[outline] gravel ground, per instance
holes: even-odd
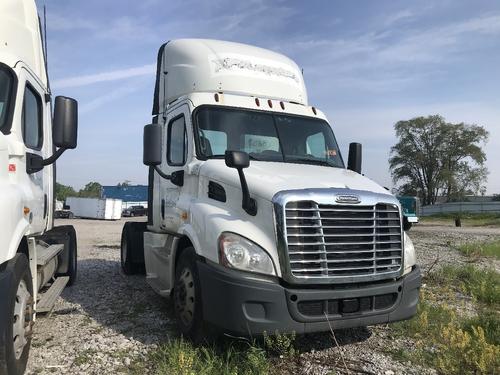
[[[38,317],[35,329],[27,374],[109,374],[129,372],[134,363],[144,361],[148,352],[177,334],[171,304],[154,293],[141,276],[125,277],[120,270],[119,240],[124,220],[113,222],[82,220],[62,220],[59,224],[73,224],[77,231],[79,245],[78,279],[75,285],[66,289],[57,303],[51,315]],[[297,347],[303,354],[291,361],[274,361],[278,372],[300,374],[329,374],[334,370],[341,374],[424,374],[433,372],[408,363],[399,363],[384,353],[389,347],[412,346],[403,340],[395,341],[390,337],[386,326],[347,330],[336,332],[337,346],[329,333],[303,336],[297,339]],[[500,238],[500,228],[457,228],[446,226],[415,226],[410,233],[416,248],[418,260],[424,273],[430,268],[449,263],[463,263],[471,261],[460,255],[454,248],[461,243]],[[494,261],[493,266],[498,270],[498,261]],[[491,260],[483,266],[492,265]]]

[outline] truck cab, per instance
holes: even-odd
[[[56,167],[55,162],[64,151],[76,147],[77,127],[77,104],[75,100],[65,97],[56,97],[54,111],[52,111],[52,99],[47,72],[40,24],[34,0],[2,0],[0,6],[0,266],[0,374],[20,374],[24,372],[28,358],[34,322],[37,314],[50,311],[57,297],[66,285],[74,282],[76,278],[76,234],[72,226],[55,227],[53,221],[55,205],[54,192]]]
[[[390,322],[409,318],[416,313],[420,276],[411,239],[403,232],[400,202],[382,187],[361,174],[361,144],[351,143],[347,166],[327,118],[320,110],[308,104],[307,93],[301,71],[293,61],[278,53],[243,44],[211,40],[181,39],[168,42],[160,48],[153,105],[153,122],[144,128],[144,162],[149,168],[148,223],[126,223],[122,233],[122,267],[125,273],[145,273],[147,281],[159,295],[171,298],[181,332],[196,339],[209,327],[233,334],[253,336],[274,331],[304,333]]]

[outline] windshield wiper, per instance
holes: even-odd
[[[313,159],[303,158],[299,158],[297,159],[286,159],[285,162],[303,164],[307,164],[318,165],[323,166],[334,167],[336,166],[324,160]]]

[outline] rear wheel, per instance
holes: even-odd
[[[17,254],[0,273],[0,315],[0,373],[16,375],[24,373],[28,358],[31,342],[34,313],[33,289],[32,286],[31,274],[27,257],[23,254]]]
[[[126,275],[139,274],[145,274],[144,263],[144,249],[143,240],[144,232],[146,229],[146,223],[134,222],[126,222],[123,228],[121,239],[121,266],[123,271]]]
[[[175,314],[181,333],[195,341],[199,341],[203,338],[204,326],[202,310],[201,289],[196,262],[196,254],[193,248],[189,247],[182,252],[176,266],[173,297],[174,297],[174,308]]]

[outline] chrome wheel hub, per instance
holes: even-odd
[[[21,280],[17,289],[14,308],[13,331],[13,343],[16,359],[20,358],[28,341],[32,334],[33,318],[33,298],[30,293],[24,280]]]
[[[194,317],[195,301],[195,291],[194,280],[193,276],[191,272],[187,267],[181,273],[178,282],[178,286],[175,291],[175,307],[180,318],[185,326],[190,326]]]

